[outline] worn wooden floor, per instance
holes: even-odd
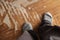
[[[5,12],[5,13],[3,17],[0,15],[0,23],[3,23],[3,24],[0,24],[1,26],[0,26],[0,40],[16,40],[16,38],[19,34],[21,34],[21,32],[22,30],[21,29],[24,22],[26,22],[26,21],[30,22],[35,30],[37,28],[37,25],[39,25],[41,23],[41,19],[43,14],[46,12],[50,12],[53,15],[53,25],[57,25],[60,26],[60,0],[39,0],[38,2],[31,4],[25,7],[23,6],[26,10],[27,11],[27,14],[25,14],[25,17],[23,16],[23,14],[18,15],[18,16],[15,14],[13,16],[14,19],[18,21],[18,26],[16,30],[16,27],[15,27],[16,25],[14,25],[14,22],[13,22],[11,17],[12,14],[11,15],[8,12]],[[7,14],[9,17],[12,26],[11,26],[11,29],[9,29],[10,27],[9,27],[4,23],[6,20],[3,22],[4,17],[7,16],[5,14]],[[16,11],[18,10],[18,12],[16,12],[17,14],[19,13],[19,10],[18,10],[19,8],[16,8],[17,10]],[[7,11],[8,9],[6,9],[6,7],[5,8],[6,10]],[[20,13],[24,13],[24,12],[20,12]],[[12,12],[15,13],[15,12]],[[8,4],[7,4],[8,5]],[[11,6],[11,5],[10,6]],[[9,6],[8,6],[9,7]],[[14,10],[13,10],[14,11]],[[20,18],[19,18],[20,17]],[[15,28],[15,29],[14,28]],[[16,31],[17,30],[17,31]]]
[[[25,7],[29,10],[30,14],[33,14],[32,11],[38,14],[40,17],[41,18],[42,14],[46,12],[50,12],[53,16],[53,25],[60,25],[60,0],[40,0],[40,1],[27,7]],[[30,8],[32,9],[29,9]],[[40,20],[41,20],[42,19],[40,19]]]

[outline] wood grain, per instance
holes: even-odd
[[[10,2],[5,2],[7,1],[9,0],[4,0],[6,1],[4,2],[5,1],[0,1],[0,11],[1,9],[0,14],[0,40],[16,40],[17,37],[22,34],[22,25],[26,22],[30,22],[35,30],[36,29],[39,27],[37,27],[41,22],[42,15],[46,12],[50,12],[53,16],[53,25],[59,25],[60,27],[60,0],[37,0],[39,1],[26,6],[18,4],[18,2],[16,3],[19,5],[15,6],[17,5],[13,4],[14,0],[11,4]],[[8,22],[8,20],[9,20],[9,21]],[[6,24],[6,22],[7,22],[7,23]],[[10,25],[10,26],[9,27],[9,25]]]

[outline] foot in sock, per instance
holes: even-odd
[[[27,22],[25,23],[24,23],[23,27],[23,31],[33,30],[31,23]]]
[[[51,27],[52,23],[52,16],[50,12],[46,12],[44,15],[43,20],[43,24],[49,24]]]

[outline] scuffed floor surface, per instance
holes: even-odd
[[[38,24],[42,23],[41,22],[42,14],[43,16],[44,12],[50,12],[53,16],[53,25],[57,25],[60,26],[60,0],[0,0],[0,40],[16,40],[16,38],[19,37],[17,36],[22,34],[21,30],[22,32],[22,26],[24,22],[30,22],[32,25],[34,29],[36,29]]]

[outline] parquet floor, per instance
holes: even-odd
[[[13,3],[11,4],[7,2],[5,3],[5,2],[2,2],[0,1],[0,10],[3,10],[1,9],[1,5],[3,9],[5,8],[5,10],[6,12],[3,13],[3,11],[0,11],[0,40],[16,40],[16,37],[18,37],[19,34],[21,34],[21,31],[22,31],[22,26],[24,22],[28,21],[27,22],[30,22],[35,30],[37,28],[38,28],[37,25],[39,25],[41,23],[41,19],[43,14],[46,12],[50,12],[53,15],[53,25],[57,25],[60,26],[60,0],[39,0],[38,1],[27,6],[24,6],[25,5],[25,3],[23,5],[21,5],[22,7],[18,7],[20,4],[18,4],[18,2],[17,3]],[[18,4],[18,5],[16,5],[17,7],[15,7],[15,4]],[[3,3],[1,4],[1,3]],[[20,9],[20,8],[22,8]],[[8,21],[8,20],[10,20]],[[14,20],[16,20],[14,21]],[[6,1],[6,0],[5,0]],[[10,0],[9,1],[10,1]],[[11,0],[12,1],[12,0]],[[31,1],[30,1],[31,2]],[[3,6],[2,5],[3,5]],[[13,6],[14,5],[14,6]],[[19,14],[20,13],[20,14]],[[3,15],[2,14],[3,14]],[[17,22],[16,22],[17,21]],[[9,23],[10,22],[10,23]]]

